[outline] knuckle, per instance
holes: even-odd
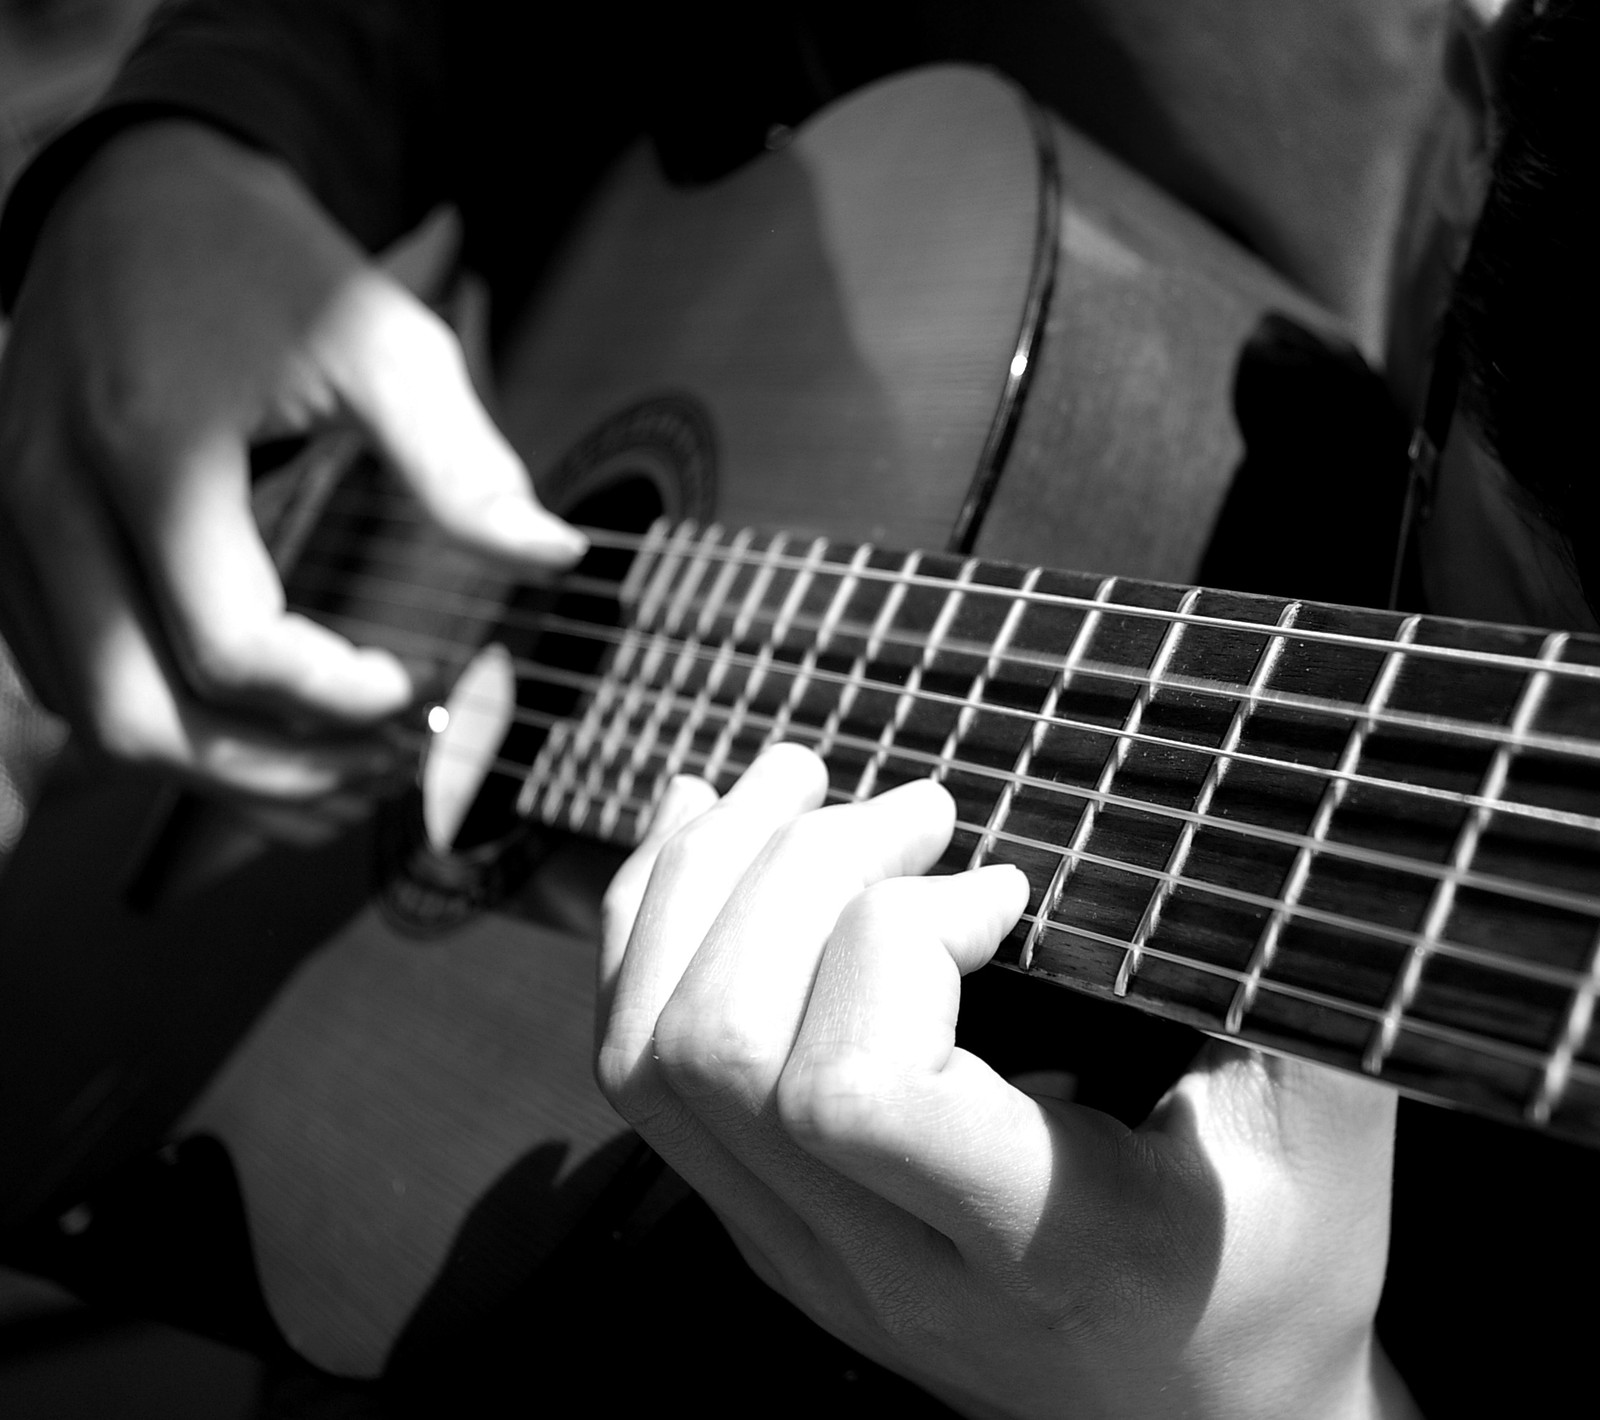
[[[853,1051],[810,1058],[801,1070],[786,1070],[780,1079],[775,1100],[779,1121],[786,1132],[810,1152],[832,1155],[867,1152],[881,1147],[887,1142],[882,1073],[872,1068],[863,1052]]]
[[[828,810],[817,810],[791,819],[776,830],[771,841],[775,853],[816,863],[822,869],[848,863],[850,857],[838,829],[838,823]]]
[[[133,765],[151,765],[169,762],[172,756],[160,728],[152,718],[141,713],[136,702],[113,694],[96,698],[89,704],[85,724],[80,727],[86,730],[94,747],[107,756]]]
[[[402,291],[390,307],[391,315],[403,331],[403,337],[414,356],[427,361],[430,367],[440,373],[455,376],[463,374],[466,368],[464,351],[459,339],[448,323],[419,301]]]
[[[153,451],[169,447],[176,420],[167,391],[145,372],[143,364],[130,367],[121,366],[97,379],[87,381],[81,395],[80,419],[76,423],[76,436],[91,457],[111,467],[142,467],[150,461]]]
[[[727,811],[720,806],[714,806],[704,814],[674,832],[661,847],[655,870],[666,880],[676,880],[679,874],[696,869],[704,860],[720,858],[736,845],[736,827]]]
[[[769,1058],[761,1040],[737,1021],[721,1013],[707,1015],[693,1006],[673,1002],[663,1011],[654,1034],[654,1055],[662,1076],[672,1093],[690,1103],[709,1103],[725,1097],[747,1095],[761,1084]]]
[[[259,648],[255,634],[250,630],[232,626],[222,627],[206,625],[192,628],[187,639],[186,669],[193,685],[203,696],[214,697],[226,696],[253,688],[260,678]]]
[[[650,1071],[639,1064],[637,1052],[620,1043],[607,1039],[596,1053],[594,1065],[595,1078],[604,1097],[623,1118],[635,1125],[646,1122],[659,1111],[661,1092]]]
[[[841,913],[841,922],[863,937],[874,938],[885,932],[905,930],[909,918],[915,910],[916,887],[921,880],[905,879],[887,879],[867,886],[849,901]]]

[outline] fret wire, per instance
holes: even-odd
[[[1282,899],[1198,878],[1184,877],[1083,849],[1074,854],[1084,862],[1178,888],[1269,911],[1286,906]],[[1442,939],[1436,943],[1437,953],[1484,967],[1520,979],[1543,982],[1569,989],[1583,988],[1587,977],[1569,969],[1499,954],[1490,950]],[[1334,930],[1354,933],[1403,946],[1413,944],[1417,933],[1296,903],[1288,907],[1289,913]],[[990,836],[1014,846],[1061,858],[1063,851],[1059,844],[1004,829],[957,819],[955,828],[976,837]],[[556,729],[566,722],[547,712],[519,709],[514,718],[518,723]],[[521,780],[525,774],[524,766],[495,758],[491,773]],[[729,761],[724,767],[742,772],[750,763]],[[553,811],[543,817],[554,826],[559,825],[560,813]],[[819,727],[799,725],[796,730],[816,735]],[[855,802],[850,794],[840,792],[839,802]],[[664,769],[659,776],[663,782],[669,777]]]
[[[989,684],[1026,609],[1026,603],[1018,598],[1011,603],[994,643],[994,648],[980,671],[974,676],[954,723],[941,746],[938,756],[939,764],[930,777],[943,784],[949,771],[956,766],[956,753],[970,728],[986,705],[983,700]],[[1031,585],[1037,574],[1031,570],[1020,585],[1025,588]]]
[[[662,792],[677,770],[709,712],[732,660],[733,649],[732,628],[745,624],[752,607],[752,596],[758,602],[765,586],[752,576],[730,626],[730,633],[722,638],[714,654],[704,682],[678,730],[658,781],[657,793]],[[735,535],[734,542],[746,547],[755,535],[750,529],[742,529]],[[702,640],[714,630],[714,617],[708,618],[703,614],[700,623]],[[721,595],[724,600],[727,588],[723,587]]]
[[[1230,834],[1294,849],[1313,842],[1309,836],[1245,821],[1214,817],[1198,819],[1192,811],[1029,775],[1018,782],[1018,787],[1037,788],[1047,795],[1055,794],[1181,821],[1192,820]],[[1497,895],[1591,915],[1600,910],[1600,897],[1471,871],[1460,876],[1461,885]],[[1439,865],[1339,841],[1311,845],[1329,857],[1437,880],[1447,870]],[[601,678],[568,672],[519,657],[513,661],[515,669],[529,677],[591,690],[602,684]],[[962,773],[1007,782],[1012,778],[1008,771],[975,763],[961,765]],[[901,748],[896,751],[903,757],[936,767],[937,756],[928,752]],[[838,734],[838,741],[853,748],[871,749],[875,742]]]
[[[683,525],[659,542],[655,565],[634,585],[638,611],[626,627],[613,655],[613,674],[596,690],[561,763],[560,772],[552,778],[546,791],[548,803],[567,798],[567,790],[584,770],[592,742],[602,733],[601,726],[606,723],[622,675],[626,674],[643,638],[639,628],[653,620],[658,606],[669,590],[674,570],[691,535],[688,525]],[[655,530],[664,535],[667,530],[658,523]]]
[[[1342,778],[1330,780],[1325,786],[1308,833],[1309,843],[1297,849],[1282,895],[1284,906],[1274,910],[1255,946],[1245,979],[1230,1004],[1227,1020],[1235,1030],[1253,1004],[1263,976],[1272,963],[1288,912],[1297,906],[1321,846],[1325,845],[1334,814],[1344,802],[1349,781]],[[1340,761],[1340,769],[1353,770],[1360,760],[1375,714],[1384,706],[1404,665],[1404,648],[1416,633],[1422,619],[1413,615],[1404,621],[1395,639],[1397,644],[1373,683],[1366,702],[1366,713],[1352,723]]]
[[[1386,709],[1382,728],[1451,737],[1496,746],[1506,741],[1505,727],[1442,716]],[[1328,700],[1321,697],[1269,690],[1259,697],[1259,704],[1345,721],[1364,712],[1362,702]],[[1592,762],[1600,762],[1600,741],[1548,734],[1529,735],[1521,748]],[[1241,687],[1196,676],[1173,676],[1166,681],[1168,688],[1220,699],[1242,701],[1247,695]],[[1115,663],[1087,661],[1080,667],[1083,675],[1136,686],[1145,683],[1146,674]],[[496,617],[495,621],[531,630],[557,625],[563,619],[548,613],[519,615],[514,613]],[[1462,796],[1420,785],[1404,785],[1376,778],[1355,781],[1453,801],[1462,800]],[[1010,654],[1006,664],[1053,670],[1057,657],[1041,652],[1017,651]],[[600,594],[608,584],[600,580],[568,576],[563,583],[577,590]],[[1288,765],[1308,774],[1333,775],[1327,768],[1259,757],[1257,761],[1271,766]],[[946,650],[976,656],[985,656],[991,648],[977,643],[950,641]],[[1215,752],[1204,746],[1147,735],[1144,741],[1202,753]],[[411,599],[383,597],[397,606],[430,608],[439,598],[419,594]],[[1115,736],[1116,728],[1084,722],[1062,721],[1065,726]],[[917,650],[918,639],[896,637],[890,632],[884,643]],[[1255,624],[1255,631],[1296,640],[1300,632],[1279,633],[1275,628]],[[342,569],[331,569],[330,575],[357,582],[371,574],[345,574]],[[1123,603],[1105,609],[1108,614],[1121,615],[1127,608]],[[307,615],[326,617],[329,613],[306,607]],[[796,620],[798,629],[813,629],[806,618]],[[1030,714],[1012,707],[990,707],[1021,715]],[[1592,818],[1573,826],[1600,827]],[[866,634],[867,627],[849,627],[858,634]],[[454,594],[457,601],[470,600],[465,594]],[[410,590],[406,584],[395,582],[399,590]],[[495,605],[479,597],[479,606]],[[1413,643],[1412,652],[1424,649]]]
[[[1528,675],[1512,721],[1512,739],[1497,751],[1485,775],[1481,795],[1489,804],[1472,811],[1461,828],[1447,874],[1437,881],[1421,934],[1408,952],[1395,987],[1385,1007],[1382,1022],[1363,1059],[1363,1068],[1376,1075],[1396,1042],[1404,1014],[1413,1001],[1432,942],[1437,941],[1455,901],[1458,885],[1474,858],[1483,831],[1502,792],[1516,743],[1536,714],[1550,680],[1547,670],[1542,668]],[[1558,660],[1569,639],[1568,633],[1560,632],[1547,636],[1539,658],[1541,665]]]
[[[1518,671],[1538,669],[1538,657],[1421,643],[1416,643],[1413,653],[1418,659],[1464,661],[1475,665]],[[1271,636],[1283,634],[1262,623],[1197,613],[1178,613],[1120,603],[1113,608],[1120,614],[1166,622],[1178,620],[1208,628]],[[1356,634],[1297,628],[1292,634],[1294,639],[1385,653],[1394,645],[1392,639]],[[1088,611],[1093,604],[1089,598],[1072,594],[1035,591],[1032,602]],[[1560,675],[1577,679],[1600,680],[1600,667],[1566,662],[1555,670]],[[615,546],[626,546],[631,535],[611,535],[605,529],[584,529],[594,540]],[[945,580],[930,574],[916,574],[910,584],[940,587]],[[974,583],[975,589],[990,595],[1010,595],[1006,588]],[[874,570],[878,580],[891,580],[890,576]],[[1540,628],[1526,628],[1498,628],[1535,631]],[[1428,618],[1448,623],[1451,618]]]
[[[1404,1021],[1402,1029],[1471,1052],[1496,1058],[1521,1066],[1542,1066],[1546,1057],[1530,1047],[1434,1022],[1412,1018]],[[1269,978],[1260,983],[1262,990],[1376,1023],[1382,1018],[1380,1009],[1326,995],[1313,989]],[[1174,966],[1237,981],[1243,976],[1241,970],[1185,956],[1165,949],[1146,947],[1144,953]],[[1080,937],[1121,951],[1131,950],[1132,943],[1088,928],[1048,922],[1044,930]],[[1600,1083],[1600,1068],[1590,1067],[1583,1061],[1574,1061],[1574,1069],[1593,1083]],[[1224,1029],[1201,1027],[1214,1035],[1229,1035]],[[1249,1036],[1237,1035],[1233,1038],[1249,1041]]]
[[[1477,1054],[1490,1056],[1522,1066],[1545,1066],[1545,1056],[1532,1048],[1454,1027],[1412,1018],[1404,1022],[1402,1029]],[[1381,1020],[1381,1009],[1335,997],[1320,991],[1269,978],[1262,981],[1260,989],[1309,1004],[1375,1022]],[[1242,971],[1147,944],[1144,954],[1181,968],[1240,981],[1244,975]],[[1086,927],[1046,920],[1041,930],[1079,937],[1126,953],[1133,943]],[[1588,1083],[1600,1084],[1600,1069],[1576,1059],[1571,1064],[1572,1074]],[[847,791],[829,788],[827,799],[841,805],[855,802]],[[975,835],[983,833],[981,825],[959,820],[955,823],[955,831]],[[1040,926],[1037,914],[1022,913],[1018,921]],[[1213,1033],[1249,1040],[1223,1028],[1208,1028]],[[1031,973],[1068,981],[1072,978],[1031,969]],[[743,773],[749,764],[729,765]],[[642,828],[645,804],[639,803]]]
[[[1248,685],[1251,699],[1240,702],[1231,718],[1217,755],[1210,763],[1194,802],[1196,814],[1209,817],[1210,806],[1231,761],[1230,754],[1241,739],[1255,699],[1266,686],[1286,644],[1283,639],[1275,639],[1262,647]],[[1136,945],[1146,944],[1159,928],[1161,916],[1173,889],[1164,883],[1153,891],[1133,938]],[[1199,828],[1192,821],[1182,825],[1168,857],[1167,871],[1174,879],[1180,878]],[[1303,602],[1290,602],[1280,614],[1279,626],[1291,627],[1303,608]]]
[[[748,708],[765,683],[776,657],[776,648],[782,645],[790,627],[805,599],[826,545],[825,539],[813,539],[804,564],[790,585],[774,621],[772,636],[764,638],[755,669],[748,676],[741,694],[741,703],[744,709],[740,717],[740,726],[748,715]],[[730,746],[737,730],[729,732],[725,745]],[[765,743],[772,743],[773,731],[769,726]],[[730,656],[736,648],[729,643]]]
[[[694,632],[685,638],[675,658],[667,681],[670,697],[657,695],[643,730],[634,737],[633,747],[601,814],[601,833],[610,836],[622,797],[630,793],[639,769],[653,751],[675,698],[681,698],[684,680],[704,649],[704,639],[738,570],[737,563],[724,561],[696,617]],[[664,622],[665,627],[675,627],[699,580],[701,561],[697,558],[696,566],[684,577],[680,595],[676,596]],[[702,541],[715,542],[722,530],[713,523]],[[634,680],[642,689],[650,684],[652,673],[648,671]],[[685,724],[693,715],[693,705]]]
[[[1084,616],[1058,671],[1052,678],[1039,721],[1025,739],[988,821],[985,835],[979,839],[969,866],[976,867],[983,853],[992,850],[993,838],[1003,827],[1019,784],[1029,775],[1032,760],[1048,731],[1055,706],[1071,680],[1086,649],[1092,642],[1100,621],[1100,611],[1091,611]],[[1054,911],[1059,899],[1071,858],[1061,854],[1040,903],[1040,913],[1045,916]],[[1031,966],[1040,928],[1036,924],[1025,937],[1020,958],[1024,970]],[[1108,603],[1118,578],[1109,577],[1101,580],[1095,600]]]
[[[624,637],[614,655],[610,690],[603,683],[594,698],[595,703],[605,702],[604,729],[597,728],[586,743],[575,737],[572,749],[572,760],[583,759],[582,765],[574,763],[571,777],[574,788],[570,798],[570,827],[576,829],[586,816],[588,796],[582,790],[608,759],[610,749],[630,719],[638,698],[638,685],[650,666],[652,649],[659,644],[660,630],[651,631],[664,604],[670,606],[675,581],[682,573],[688,552],[698,530],[687,522],[674,531],[658,559],[657,566],[639,592],[638,613],[627,629],[633,637]],[[636,657],[641,662],[640,675],[628,674]],[[662,519],[656,525],[664,535],[670,529]]]
[[[893,581],[875,618],[861,653],[855,658],[838,698],[826,719],[817,746],[817,753],[825,759],[839,735],[839,727],[851,707],[864,679],[866,664],[875,658],[882,644],[883,635],[894,618],[904,594],[907,583],[904,579]],[[910,576],[920,560],[920,553],[912,552],[902,561],[901,571]],[[853,798],[861,798],[859,779]],[[863,579],[869,568],[862,566]]]
[[[1548,1124],[1566,1089],[1574,1063],[1592,1024],[1597,994],[1600,994],[1600,931],[1598,929],[1589,953],[1588,967],[1583,980],[1573,988],[1573,993],[1558,1041],[1547,1062],[1538,1088],[1525,1110],[1525,1116],[1531,1123],[1542,1126]]]
[[[587,817],[590,799],[600,792],[607,766],[611,764],[624,744],[657,674],[674,645],[667,640],[689,607],[693,591],[703,577],[710,561],[705,554],[721,533],[717,524],[712,524],[700,531],[686,563],[680,567],[676,584],[658,620],[652,619],[638,673],[626,675],[619,708],[614,712],[598,750],[588,764],[582,791],[572,807],[577,818],[572,827]],[[639,735],[654,734],[653,719],[667,697],[656,695]],[[687,665],[681,658],[686,645],[678,645],[679,665]],[[605,821],[604,805],[600,806],[601,822]]]
[[[957,768],[956,753],[984,705],[984,694],[1008,645],[1029,604],[1020,596],[1012,602],[997,638],[994,651],[972,683],[954,724],[939,752],[939,764],[932,776],[942,784],[952,768]],[[989,817],[990,827],[1003,826],[1016,785],[1009,781],[1003,784]],[[990,840],[980,836],[967,865],[971,870],[981,865]],[[1018,590],[1024,592],[1031,587],[1040,573],[1034,568],[1026,574]],[[1025,739],[1020,756],[1026,753],[1027,745],[1040,730],[1036,727]]]
[[[779,533],[771,537],[760,559],[749,590],[727,638],[730,644],[729,661],[736,661],[743,654],[731,649],[744,639],[757,616],[781,561],[783,549],[787,544],[787,534]],[[770,657],[769,643],[763,643],[762,652],[754,658],[739,695],[736,699],[708,758],[705,778],[714,785],[722,770],[722,764],[747,715],[750,699],[757,691]]]
[[[1183,632],[1183,622],[1175,620],[1167,627],[1150,668],[1148,685],[1139,687],[1124,722],[1124,731],[1138,731],[1147,704],[1155,697],[1160,679],[1178,646]],[[1118,738],[1097,787],[1108,793],[1116,774],[1122,769],[1133,742],[1122,733]],[[1126,995],[1140,961],[1140,943],[1135,939],[1119,967],[1113,991],[1118,998]],[[1098,812],[1092,804],[1086,807],[1075,834],[1075,840],[1080,836],[1086,841]],[[1180,601],[1179,610],[1187,612],[1200,594],[1198,589],[1190,589]]]
[[[714,546],[721,536],[721,528],[713,523],[704,530],[695,554],[682,576],[653,639],[639,675],[630,678],[629,690],[635,693],[631,702],[624,696],[624,713],[616,718],[617,736],[612,756],[620,747],[639,705],[653,685],[658,667],[663,663],[672,644],[665,639],[679,629],[708,566],[704,551],[708,545]],[[610,835],[621,801],[619,795],[630,793],[636,768],[654,749],[671,702],[667,696],[656,695],[640,730],[632,735],[632,750],[616,778],[600,811],[601,833]],[[666,683],[672,696],[677,697],[696,658],[694,633],[684,636],[671,660]],[[733,575],[734,563],[724,561],[706,598],[709,603],[725,579]],[[698,627],[706,614],[703,603],[694,625]]]
[[[671,542],[671,526],[668,520],[657,518],[642,540],[635,558],[631,562],[617,592],[617,600],[624,607],[639,604],[650,573],[652,548],[657,559]]]
[[[858,782],[857,798],[870,797],[890,748],[894,743],[911,708],[919,699],[918,693],[923,676],[936,655],[951,621],[960,607],[964,587],[978,564],[976,559],[967,559],[955,582],[946,590],[939,614],[924,641],[922,655],[912,667],[879,736],[878,747],[864,768]]]
[[[1509,653],[1418,643],[1413,651],[1418,659],[1449,660],[1516,671],[1528,671],[1537,665],[1537,658]],[[1352,633],[1300,629],[1294,633],[1295,639],[1384,653],[1394,644],[1391,639]],[[1182,619],[1214,629],[1273,635],[1262,623],[1192,613]],[[626,550],[638,546],[640,535],[587,526],[581,529],[595,545]],[[1031,599],[1036,603],[1087,611],[1092,604],[1088,598],[1072,594],[1035,591]],[[1559,667],[1556,674],[1569,679],[1600,680],[1600,667],[1568,662]],[[1148,607],[1119,604],[1116,611],[1133,617],[1169,621],[1175,614]],[[919,574],[913,585],[941,586],[943,580],[936,576]],[[1007,595],[1005,588],[974,584],[988,595]],[[877,569],[868,569],[866,579],[892,580]],[[423,525],[414,518],[407,526]],[[1540,628],[1503,628],[1534,631]],[[1451,618],[1429,618],[1448,623]],[[991,562],[984,565],[1015,565]]]
[[[857,572],[871,554],[867,546],[858,548],[846,570],[839,578],[822,618],[819,630],[808,646],[791,680],[788,693],[778,708],[764,742],[764,747],[777,742],[782,736],[815,677],[817,660],[828,648],[845,607],[858,585]],[[812,545],[819,565],[827,540],[818,538]]]

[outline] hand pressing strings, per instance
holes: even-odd
[[[946,791],[927,780],[865,802],[822,808],[826,771],[809,751],[783,744],[766,752],[722,800],[697,778],[675,780],[645,841],[619,873],[608,896],[600,968],[597,1073],[612,1103],[712,1206],[757,1274],[832,1333],[969,1413],[1029,1416],[1351,1416],[1413,1413],[1371,1332],[1386,1256],[1394,1098],[1370,1083],[1216,1044],[1136,1131],[1091,1110],[1023,1094],[954,1042],[961,976],[983,964],[1026,906],[1026,879],[1006,865],[940,878],[923,877],[947,844],[955,812]]]

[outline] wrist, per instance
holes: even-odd
[[[105,168],[115,154],[152,145],[168,145],[174,132],[189,134],[188,144],[215,144],[268,163],[266,155],[231,136],[225,129],[171,105],[136,101],[96,111],[48,145],[35,156],[13,186],[0,217],[0,312],[11,313],[44,231],[69,194],[81,192],[93,174]]]

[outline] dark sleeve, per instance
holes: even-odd
[[[297,171],[326,209],[361,243],[373,249],[401,234],[445,194],[444,152],[451,115],[449,67],[461,57],[460,41],[447,42],[446,0],[195,0],[161,7],[138,48],[92,114],[45,149],[17,181],[0,222],[0,300],[9,308],[43,221],[55,197],[110,136],[131,124],[158,115],[187,115],[211,122],[253,146],[276,153]]]
[[[568,216],[620,148],[646,128],[654,133],[668,174],[684,182],[714,178],[758,151],[772,122],[797,123],[833,92],[814,77],[800,20],[744,7],[702,3],[660,8],[637,0],[559,7],[491,0],[168,0],[106,96],[90,115],[38,155],[15,186],[0,223],[0,307],[10,307],[45,217],[57,196],[112,134],[156,115],[185,115],[206,121],[289,163],[328,212],[370,251],[400,236],[441,199],[455,202],[466,217],[468,260],[515,299],[557,243]]]

